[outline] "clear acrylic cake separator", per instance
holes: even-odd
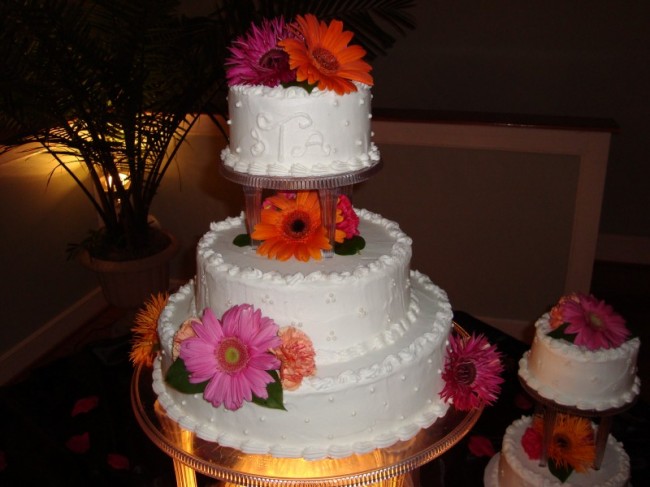
[[[357,171],[337,175],[302,177],[254,175],[237,172],[221,163],[220,167],[222,175],[227,179],[242,186],[245,200],[245,217],[248,234],[251,235],[255,227],[261,220],[262,200],[262,193],[264,189],[287,191],[303,191],[314,190],[318,191],[321,210],[321,219],[326,232],[332,250],[323,251],[323,257],[332,257],[334,252],[337,204],[339,195],[344,194],[351,197],[353,184],[365,181],[377,173],[382,168],[381,160],[371,166]],[[251,239],[251,245],[255,249],[259,246],[260,242]]]

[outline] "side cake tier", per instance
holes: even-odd
[[[577,346],[565,340],[555,339],[547,334],[551,331],[548,312],[536,322],[536,330],[531,349],[524,354],[519,363],[519,377],[533,390],[544,398],[563,406],[575,407],[582,410],[605,411],[622,407],[632,402],[638,396],[640,389],[640,380],[637,374],[637,359],[641,340],[637,338],[630,339],[618,347],[608,349],[592,350]]]

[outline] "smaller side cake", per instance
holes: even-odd
[[[581,410],[604,411],[623,407],[631,403],[639,395],[640,383],[636,367],[640,344],[639,338],[631,338],[623,320],[610,306],[592,296],[573,294],[561,299],[557,305],[536,322],[536,333],[530,350],[525,353],[519,363],[519,375],[528,387],[544,398],[563,406],[575,407]]]
[[[534,445],[534,440],[528,438],[533,430],[533,417],[525,416],[513,422],[507,429],[503,440],[501,452],[492,457],[485,471],[483,484],[487,487],[537,487],[541,486],[588,487],[622,487],[628,485],[630,473],[630,463],[629,458],[622,446],[613,436],[609,435],[602,464],[599,470],[588,468],[584,471],[573,470],[564,481],[554,475],[548,466],[539,466],[539,456],[531,454],[534,447],[524,445]],[[589,421],[581,418],[575,421]]]

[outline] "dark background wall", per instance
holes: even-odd
[[[650,204],[648,150],[650,94],[650,2],[641,0],[611,1],[550,0],[538,1],[499,0],[493,1],[459,0],[452,2],[437,0],[418,0],[412,11],[418,26],[397,42],[387,55],[374,61],[374,106],[379,107],[613,118],[620,127],[620,132],[613,137],[601,219],[600,233],[650,237]]]

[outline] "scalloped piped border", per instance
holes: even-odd
[[[389,373],[395,365],[410,361],[428,343],[432,343],[437,339],[438,335],[450,330],[453,317],[453,312],[446,293],[432,282],[427,276],[416,271],[410,271],[410,276],[423,290],[431,294],[439,300],[439,309],[434,315],[431,330],[418,337],[412,342],[400,350],[389,355],[379,364],[359,369],[353,372],[345,371],[336,376],[321,378],[305,377],[305,383],[317,390],[326,390],[333,386],[352,381],[361,382],[367,377],[375,377]],[[191,299],[191,308],[195,313],[193,294],[195,284],[191,281],[180,288],[178,292],[170,296],[168,304],[159,317],[158,330],[162,347],[165,353],[170,353],[174,336],[181,323],[171,323],[176,304],[186,299]],[[342,351],[355,349],[357,347],[351,347]],[[395,341],[390,341],[385,344],[390,345]],[[365,352],[365,348],[359,350]],[[412,299],[417,299],[414,295]]]
[[[193,432],[199,437],[204,440],[218,443],[223,446],[237,449],[249,454],[269,454],[276,457],[289,458],[304,458],[308,460],[316,460],[328,457],[333,458],[343,458],[353,454],[362,454],[367,453],[375,449],[388,447],[399,441],[406,441],[412,438],[422,429],[429,427],[438,419],[445,415],[449,406],[443,403],[437,403],[414,419],[411,424],[384,433],[375,437],[371,440],[342,444],[333,444],[321,447],[311,445],[303,448],[292,448],[273,443],[247,440],[230,434],[219,433],[213,424],[199,422],[180,408],[168,392],[163,376],[161,366],[161,361],[158,357],[154,362],[153,373],[153,390],[157,394],[160,405],[165,409],[166,414],[183,428]]]
[[[412,239],[401,230],[396,222],[384,218],[380,215],[364,209],[354,209],[360,219],[383,227],[395,241],[389,255],[385,255],[367,264],[359,264],[352,273],[348,272],[330,272],[314,271],[307,274],[300,272],[284,275],[277,271],[264,271],[254,268],[242,268],[234,264],[225,262],[223,255],[209,248],[219,238],[218,233],[240,226],[244,227],[244,216],[230,217],[218,222],[211,222],[209,231],[200,240],[197,247],[197,251],[209,266],[213,267],[219,272],[224,272],[250,279],[261,279],[273,281],[285,281],[288,285],[303,281],[312,281],[327,280],[338,281],[352,277],[355,278],[363,276],[370,272],[377,271],[392,265],[394,260],[404,259],[411,256]]]

